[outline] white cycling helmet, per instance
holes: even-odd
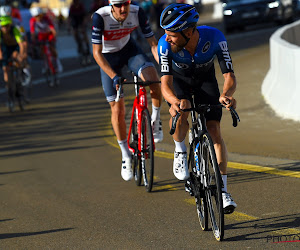
[[[35,17],[36,16],[43,14],[43,12],[42,8],[38,7],[34,7],[30,9],[31,15]]]
[[[109,0],[110,4],[114,5],[115,4],[121,4],[124,3],[129,1],[127,0]]]
[[[11,16],[12,12],[12,10],[10,6],[1,6],[0,9],[0,16]]]

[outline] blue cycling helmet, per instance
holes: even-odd
[[[190,27],[194,27],[197,23],[199,19],[199,14],[194,6],[187,4],[180,4],[174,3],[165,8],[162,13],[160,17],[160,26],[164,29],[168,31],[175,32],[180,32]]]

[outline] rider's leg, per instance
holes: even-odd
[[[58,55],[56,48],[55,43],[53,40],[50,44],[50,50],[55,60],[56,66],[57,66],[57,70],[58,72],[62,72],[63,71],[63,67],[59,58]]]
[[[118,141],[119,142],[122,153],[122,158],[127,158],[131,157],[131,156],[127,143],[125,115],[125,105],[123,95],[122,93],[119,102],[115,102],[116,94],[116,90],[113,86],[112,79],[101,69],[100,68],[101,75],[102,87],[104,91],[107,100],[110,105],[111,109],[111,121],[113,128],[114,131]],[[120,142],[123,142],[126,141],[126,143],[124,143],[120,144]]]
[[[118,102],[114,102],[114,101],[109,103],[111,108],[111,120],[113,128],[117,138],[117,140],[121,141],[126,139],[126,130],[125,115],[125,111],[124,98],[120,98],[120,101]]]
[[[85,55],[90,55],[90,42],[88,36],[87,37],[86,27],[83,25],[80,29],[80,31],[82,35],[83,40],[85,43]]]
[[[177,121],[175,133],[173,135],[173,139],[175,144],[175,148],[173,166],[173,172],[176,178],[180,180],[186,180],[189,178],[189,174],[187,160],[187,149],[185,143],[185,138],[189,128],[188,118],[189,114],[189,112],[183,112]],[[191,104],[189,100],[185,99],[181,99],[181,102],[180,107],[183,109],[192,107],[191,106]],[[171,118],[169,124],[171,129],[172,123],[172,118]]]
[[[78,28],[73,27],[75,28],[73,28],[73,33],[77,46],[77,50],[79,54],[82,54],[83,53],[82,42],[80,37]]]
[[[176,127],[175,133],[173,134],[173,138],[175,141],[180,142],[184,141],[187,133],[189,129],[188,117],[190,112],[183,112],[180,116],[177,122]],[[191,107],[191,104],[189,100],[185,99],[181,99],[180,109],[186,109]],[[170,127],[171,129],[172,123],[172,117],[169,122]]]
[[[152,101],[152,113],[151,118],[153,127],[153,131],[154,141],[155,142],[157,143],[162,141],[163,139],[163,134],[161,121],[160,116],[160,111],[162,100],[162,95],[160,85],[159,83],[155,84],[151,84],[150,87],[150,93]],[[145,67],[141,72],[140,76],[143,81],[159,81],[159,78],[157,72],[155,68],[151,66],[147,67]]]
[[[159,83],[155,84],[150,85],[150,93],[152,101],[152,104],[156,107],[160,107],[161,105],[162,99],[162,95],[160,85]],[[140,76],[143,81],[147,81],[145,80],[152,81],[159,81],[159,78],[156,69],[153,67],[145,67],[141,72]]]
[[[214,146],[218,163],[219,165],[220,171],[222,175],[227,175],[227,165],[228,159],[226,146],[222,137],[221,134],[220,122],[219,121],[211,120],[209,121],[207,121],[207,125],[208,131],[211,136],[214,143]]]
[[[221,174],[223,183],[222,191],[222,195],[223,203],[224,213],[229,214],[233,212],[237,206],[237,205],[234,201],[231,196],[227,191],[227,164],[228,160],[227,151],[224,141],[221,135],[220,123],[219,121],[209,120],[211,121],[207,121],[207,127],[210,134],[214,143],[214,145],[215,151]]]
[[[133,178],[133,174],[131,166],[131,153],[129,150],[126,137],[126,130],[125,113],[125,109],[124,98],[122,98],[117,102],[113,101],[109,103],[111,107],[111,120],[113,128],[115,133],[121,150],[122,156],[122,160],[121,175],[123,179],[127,181]]]
[[[8,70],[7,66],[4,66],[2,67],[3,71],[3,75],[4,81],[7,85],[8,79]]]

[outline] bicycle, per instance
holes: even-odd
[[[86,40],[87,38],[86,27],[87,26],[83,25],[79,27],[78,27],[76,31],[74,29],[74,36],[77,46],[78,54],[78,58],[81,65],[82,66],[84,67],[92,63],[92,57],[89,51],[90,51],[89,46],[88,48],[89,44]]]
[[[31,93],[32,83],[31,81],[28,82],[24,81],[23,72],[23,70],[20,64],[16,59],[12,58],[8,60],[8,82],[7,86],[8,90],[8,104],[9,110],[10,112],[14,112],[15,102],[17,98],[19,109],[22,111],[26,110],[25,109],[25,103],[29,103]]]
[[[200,225],[203,231],[208,231],[208,217],[209,215],[213,234],[217,241],[222,241],[224,237],[224,213],[227,212],[223,210],[222,189],[223,183],[220,172],[212,139],[208,132],[206,125],[205,113],[210,111],[211,109],[225,107],[221,104],[215,105],[205,104],[201,104],[195,107],[194,99],[194,95],[192,95],[192,108],[181,110],[185,112],[191,111],[191,117],[192,125],[189,131],[189,147],[188,166],[191,170],[190,175],[191,190],[192,194],[195,198],[196,206]],[[229,109],[233,120],[233,125],[235,128],[240,120],[236,111],[232,108]],[[180,112],[174,117],[172,119],[172,126],[170,131],[170,135],[174,134],[176,127],[176,123],[180,115]]]
[[[159,81],[151,81],[139,82],[137,76],[133,74],[133,81],[131,82],[125,81],[119,84],[119,88],[117,92],[117,97],[115,101],[118,102],[120,98],[122,91],[122,86],[125,84],[135,84],[135,98],[133,102],[133,106],[132,111],[130,124],[128,134],[128,147],[132,153],[133,159],[133,170],[135,182],[137,186],[142,186],[142,179],[147,192],[151,192],[153,184],[154,168],[154,159],[155,145],[153,137],[153,133],[150,114],[148,108],[147,96],[147,92],[145,87],[155,83],[159,83]]]

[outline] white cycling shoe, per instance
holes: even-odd
[[[154,142],[157,143],[161,142],[163,139],[163,133],[161,120],[155,120],[157,121],[152,121],[153,134]]]
[[[133,177],[132,162],[131,158],[125,158],[123,159],[122,160],[121,175],[124,180],[127,181],[131,180]]]
[[[180,180],[186,180],[189,178],[189,174],[187,160],[187,153],[185,152],[174,152],[173,170],[173,172],[176,178]]]
[[[223,206],[224,214],[230,214],[234,212],[234,211],[237,206],[237,205],[232,198],[230,193],[224,192],[222,192]]]

